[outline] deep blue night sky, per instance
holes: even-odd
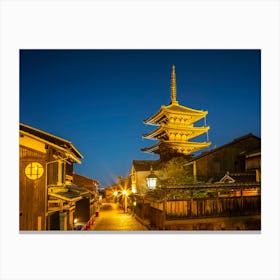
[[[209,139],[212,143],[211,148],[223,145],[250,132],[260,137],[261,131],[260,123],[261,111],[261,52],[257,50],[20,50],[20,121],[24,123],[71,141],[84,157],[81,165],[75,165],[75,172],[99,181],[103,187],[113,183],[117,176],[128,176],[133,159],[155,159],[159,157],[144,153],[139,149],[153,145],[155,141],[142,139],[142,134],[151,131],[154,127],[143,124],[143,120],[157,112],[161,105],[168,105],[170,101],[170,80],[172,64],[176,66],[177,88],[177,99],[180,104],[195,109],[208,110],[207,123],[210,127]],[[207,140],[204,134],[202,141]]]

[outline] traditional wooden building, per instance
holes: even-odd
[[[165,159],[180,155],[189,155],[202,149],[209,147],[212,143],[208,141],[208,136],[206,142],[190,141],[190,140],[208,132],[210,126],[206,126],[206,119],[207,111],[197,110],[180,105],[177,99],[175,66],[172,67],[171,82],[171,103],[167,106],[162,106],[158,112],[144,121],[145,124],[154,125],[158,127],[151,132],[143,135],[144,138],[154,140],[159,140],[156,144],[150,147],[141,150],[144,152],[159,154],[161,159]],[[204,118],[204,126],[197,127],[193,124]]]
[[[76,173],[73,173],[73,183],[76,185],[82,186],[93,192],[97,192],[98,190],[98,186],[100,185],[98,181],[84,176],[80,175]]]
[[[20,137],[19,141],[20,155],[20,186],[19,190],[20,194],[19,209],[20,213],[19,226],[19,230],[66,230],[73,229],[74,223],[74,213],[77,206],[77,202],[89,196],[88,190],[73,186],[73,165],[76,163],[80,164],[83,157],[81,154],[71,142],[43,131],[21,123],[20,126]]]
[[[257,180],[260,181],[261,167],[261,139],[250,133],[243,136],[235,139],[229,143],[196,156],[189,160],[188,164],[193,166],[193,174],[195,178],[198,182],[214,182],[221,178],[226,172],[233,173],[255,172],[255,176],[258,176]]]
[[[81,188],[85,189],[90,194],[88,197],[84,197],[84,199],[76,203],[78,207],[77,208],[75,212],[74,217],[75,223],[77,223],[81,224],[87,222],[98,210],[100,206],[99,203],[99,198],[98,189],[99,183],[98,181],[75,173],[73,173],[73,184],[80,187]],[[86,199],[89,197],[91,199]]]

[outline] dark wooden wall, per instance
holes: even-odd
[[[221,179],[225,174],[228,170],[231,173],[237,173],[245,171],[245,154],[256,149],[260,149],[261,145],[260,139],[253,137],[251,137],[238,142],[219,148],[211,153],[202,157],[197,159],[197,165],[196,163],[197,172],[197,176],[198,180],[206,182],[210,179],[217,180]]]
[[[20,146],[20,172],[19,201],[19,230],[38,230],[38,216],[41,216],[42,225],[42,230],[46,229],[45,208],[46,204],[45,189],[46,188],[45,181],[46,159],[45,161],[46,154],[39,152]],[[44,173],[42,177],[38,180],[34,180],[28,179],[25,175],[25,167],[32,162],[39,162],[44,168]]]
[[[76,202],[76,210],[75,208],[74,218],[78,218],[79,220],[79,222],[87,222],[90,218],[90,199],[88,198],[84,198]]]

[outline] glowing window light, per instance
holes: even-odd
[[[25,169],[25,174],[29,179],[34,180],[41,178],[44,172],[44,168],[43,167],[40,163],[36,162],[32,162],[28,164]]]

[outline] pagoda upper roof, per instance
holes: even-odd
[[[187,140],[198,136],[208,131],[210,128],[209,126],[197,127],[190,126],[184,127],[179,126],[175,125],[169,125],[163,124],[152,131],[143,135],[142,137],[144,138],[151,139],[157,139],[161,138],[166,135],[168,135],[168,139],[171,133],[175,134],[179,133],[183,134],[187,136]]]
[[[211,142],[181,142],[161,140],[156,144],[150,147],[141,149],[144,152],[159,154],[161,150],[162,149],[166,148],[174,150],[179,153],[183,154],[188,155],[202,149],[207,148],[211,145]]]
[[[144,121],[145,124],[157,124],[159,123],[163,120],[170,117],[172,115],[184,115],[187,117],[185,118],[189,120],[189,123],[193,123],[201,119],[207,115],[208,111],[199,110],[193,109],[180,105],[177,101],[172,101],[169,105],[165,106],[163,105],[157,113],[150,117],[145,120]]]

